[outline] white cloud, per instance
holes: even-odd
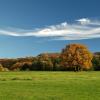
[[[79,22],[81,25],[100,25],[100,20],[91,20],[88,18],[82,18],[75,21]]]
[[[82,18],[82,19],[75,20],[77,21],[82,25],[90,24],[91,23],[90,19],[86,18]]]
[[[18,36],[27,36],[42,37],[48,37],[46,38],[51,37],[52,39],[67,40],[74,40],[87,39],[96,38],[100,38],[100,21],[94,21],[87,18],[83,18],[75,21],[79,21],[78,22],[70,24],[69,24],[66,22],[56,25],[52,25],[44,28],[31,30],[17,29],[13,29],[15,28],[8,30],[6,30],[0,29],[0,34],[3,35]]]

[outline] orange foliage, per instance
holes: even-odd
[[[67,45],[65,49],[62,50],[61,57],[62,60],[61,65],[66,68],[71,68],[75,70],[79,70],[86,69],[86,70],[91,68],[92,64],[91,62],[92,58],[93,58],[92,53],[90,53],[85,45],[79,44],[69,44],[71,45]]]

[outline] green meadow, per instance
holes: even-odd
[[[59,72],[41,71],[27,71],[25,72],[0,72],[0,100],[100,100],[100,72],[91,71],[89,72]]]

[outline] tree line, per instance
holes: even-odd
[[[9,70],[14,71],[36,71],[34,70],[39,71],[75,71],[92,70],[96,70],[96,71],[100,70],[100,55],[99,51],[98,53],[91,53],[85,45],[81,44],[68,44],[70,45],[65,45],[67,46],[63,49],[62,49],[61,53],[44,53],[39,55],[35,57],[18,58],[16,59],[0,59],[0,71],[11,71]]]

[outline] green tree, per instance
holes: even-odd
[[[94,70],[99,71],[100,69],[100,55],[96,56],[94,56],[92,61]]]

